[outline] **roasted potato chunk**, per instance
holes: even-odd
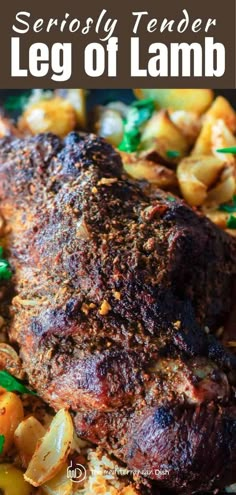
[[[205,121],[200,134],[198,138],[192,151],[192,155],[197,155],[216,153],[216,150],[236,145],[236,139],[222,119],[215,120],[210,118]],[[224,155],[226,161],[232,161],[232,155]]]
[[[23,473],[18,469],[11,464],[0,464],[0,490],[2,494],[7,495],[15,495],[16,493],[20,495],[33,495],[33,488],[24,480]]]
[[[213,91],[209,89],[135,89],[134,92],[136,97],[140,99],[147,98],[153,98],[156,104],[157,108],[162,108],[174,110],[183,110],[195,113],[199,115],[203,114],[211,104],[213,100]]]
[[[236,146],[236,139],[223,120],[217,120],[212,128],[212,152],[229,163],[235,164],[235,155],[227,153],[218,153],[217,150],[229,147]]]
[[[1,114],[0,116],[0,138],[3,138],[7,136],[15,136],[19,137],[20,135],[20,133],[17,128],[13,125],[12,121],[6,118],[4,118]]]
[[[236,236],[236,230],[227,228],[227,225],[230,215],[229,213],[222,211],[215,207],[215,208],[210,207],[210,208],[206,206],[202,208],[203,213],[214,223],[220,228],[221,228],[227,231],[230,235],[235,236]]]
[[[208,120],[209,118],[215,120],[222,119],[233,134],[236,132],[236,113],[230,104],[224,97],[220,96],[218,96],[204,116],[204,121]]]
[[[190,146],[193,145],[199,134],[201,129],[201,121],[199,117],[196,113],[179,110],[174,112],[170,114],[170,118],[172,121],[178,128],[184,136],[188,142]]]
[[[186,158],[179,163],[177,170],[177,176],[182,194],[186,201],[192,206],[199,206],[208,203],[220,204],[229,201],[233,196],[235,188],[234,170],[232,166],[227,165],[224,160],[213,156],[196,156]]]
[[[129,175],[133,178],[139,180],[146,180],[151,183],[156,185],[161,188],[168,189],[177,186],[177,180],[176,175],[174,171],[161,164],[155,163],[155,162],[141,157],[134,153],[127,153],[123,152],[122,155],[123,165],[126,172]]]
[[[214,120],[210,119],[208,119],[204,124],[198,137],[192,150],[191,155],[197,156],[202,155],[207,155],[211,154],[212,150],[212,127],[215,122]]]
[[[167,111],[161,111],[153,114],[151,118],[144,127],[143,132],[141,137],[141,141],[140,148],[143,149],[155,148],[158,153],[165,158],[167,157],[167,152],[173,150],[179,152],[180,156],[184,156],[188,149],[188,143],[186,139],[181,132],[177,127],[171,120]]]
[[[113,109],[99,106],[96,110],[94,129],[95,133],[103,137],[107,141],[114,146],[118,146],[122,140],[124,131],[124,127],[123,120],[119,112]]]
[[[60,89],[55,91],[55,95],[57,95],[69,102],[74,109],[76,114],[77,123],[78,127],[83,129],[86,128],[87,123],[86,104],[86,91],[83,89]]]
[[[23,419],[24,415],[23,406],[20,398],[15,393],[3,391],[1,388],[0,393],[0,434],[4,436],[5,439],[4,444],[3,454],[6,454],[11,447],[13,443],[14,437],[14,433],[19,424]]]
[[[203,207],[202,211],[209,219],[219,227],[223,229],[226,229],[227,225],[228,214],[219,210],[218,208],[205,208]]]
[[[51,132],[61,137],[65,136],[75,128],[77,121],[75,109],[72,106],[67,100],[59,97],[55,97],[47,100],[41,100],[27,107],[19,121],[18,126],[23,133],[36,135],[38,133]]]

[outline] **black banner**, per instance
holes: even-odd
[[[61,87],[102,88],[129,87],[213,87],[217,88],[236,87],[235,64],[235,0],[229,0],[225,3],[211,0],[201,1],[180,0],[176,1],[130,0],[127,4],[105,0],[69,1],[62,0],[56,4],[47,2],[33,2],[29,0],[12,0],[2,12],[0,20],[1,38],[1,67],[0,88]]]

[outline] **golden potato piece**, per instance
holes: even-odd
[[[184,136],[190,145],[193,145],[199,134],[201,129],[201,120],[197,114],[192,112],[187,112],[183,110],[179,110],[170,114],[170,118],[173,123],[175,124]]]
[[[225,179],[226,180],[221,180],[217,185],[208,192],[207,201],[207,203],[214,204],[220,204],[225,203],[231,200],[234,194],[235,190],[235,179],[232,175]]]
[[[0,213],[0,237],[3,237],[5,233],[6,226],[6,222],[3,216]]]
[[[128,175],[135,179],[140,180],[146,180],[151,183],[156,185],[161,188],[166,189],[173,187],[177,185],[177,180],[175,172],[173,170],[169,169],[163,165],[156,163],[153,161],[140,157],[134,153],[127,153],[123,152],[122,157],[124,169]]]
[[[182,194],[187,203],[192,206],[198,206],[204,203],[204,202],[207,197],[207,187],[194,176],[194,173],[190,178],[188,174],[184,174],[181,170],[181,174],[177,175],[179,179],[179,183]]]
[[[144,127],[142,135],[141,134],[140,149],[156,148],[154,149],[166,159],[167,157],[167,151],[175,151],[179,152],[180,156],[184,156],[188,149],[188,143],[186,139],[181,132],[177,127],[171,120],[169,116],[168,112],[163,110],[159,112],[155,112],[151,118]]]
[[[197,139],[191,153],[192,156],[195,156],[211,154],[212,148],[212,139],[211,141],[212,135],[212,126],[214,121],[213,121],[209,119],[205,122]]]
[[[4,117],[0,115],[0,138],[3,138],[7,136],[15,136],[19,137],[20,135],[19,131],[18,130],[9,119],[5,118]]]
[[[188,167],[190,162],[190,164],[196,178],[205,184],[209,188],[215,183],[223,171],[225,165],[224,161],[210,156],[203,156],[198,159],[196,158],[195,164],[193,161],[191,163],[191,157],[188,161]]]
[[[24,414],[23,407],[21,399],[16,394],[11,392],[1,391],[0,394],[0,435],[4,435],[5,439],[3,453],[4,455],[8,452],[12,445],[14,440],[14,435],[15,431],[19,424],[23,420]]]
[[[11,464],[0,464],[0,491],[5,495],[16,495],[16,493],[20,495],[32,495],[33,491],[32,487],[24,480],[23,473],[18,469]]]
[[[104,107],[97,107],[96,112],[96,120],[94,126],[94,130],[96,134],[103,137],[107,141],[114,146],[118,147],[122,140],[124,132],[124,127],[123,120],[119,112],[110,108]]]
[[[227,228],[226,231],[228,234],[234,236],[232,237],[236,237],[236,229],[231,229]]]
[[[121,495],[139,495],[139,492],[131,485],[128,486],[122,489],[120,493],[118,494]]]
[[[219,209],[217,208],[210,208],[204,207],[202,211],[209,219],[219,227],[223,229],[226,229],[227,225],[228,214],[225,212],[219,211]]]
[[[27,107],[19,121],[18,126],[23,133],[36,134],[46,132],[51,132],[61,137],[65,136],[75,128],[77,121],[75,109],[73,107],[66,99],[58,97],[46,100],[41,100]]]
[[[227,222],[229,218],[230,214],[226,212],[221,211],[217,208],[212,208],[207,206],[202,208],[203,213],[214,223],[220,228],[221,228],[227,231],[226,232],[235,237],[236,235],[236,230],[227,228]],[[233,321],[232,319],[232,323],[234,323]]]
[[[55,91],[55,94],[69,102],[74,109],[76,114],[77,123],[79,127],[83,129],[86,128],[87,123],[86,102],[86,90],[82,89],[60,89]]]
[[[235,157],[231,154],[227,153],[218,153],[217,150],[222,149],[229,147],[236,146],[236,139],[223,120],[217,120],[212,127],[212,150],[214,154],[229,163],[234,164]]]
[[[213,156],[198,156],[194,157],[188,157],[181,161],[177,169],[177,176],[182,194],[189,205],[193,206],[200,206],[207,200],[208,190],[217,180],[219,178],[225,167],[225,162]]]
[[[215,120],[210,116],[204,123],[202,129],[193,149],[191,155],[193,156],[198,155],[215,153],[217,149],[221,149],[226,147],[235,146],[236,144],[236,139],[228,128],[225,123],[222,119]],[[232,160],[232,155],[227,154],[227,156],[221,154],[221,158],[223,158],[227,161]]]
[[[234,133],[236,132],[236,113],[232,106],[230,104],[224,97],[220,96],[218,96],[214,101],[209,109],[206,113],[203,120],[207,120],[209,117],[215,119],[215,120],[222,119],[233,134]]]
[[[213,101],[213,91],[209,89],[135,89],[134,92],[136,97],[140,99],[149,98],[153,98],[156,104],[157,108],[161,108],[174,110],[183,110],[196,113],[196,114],[200,115],[204,113]]]
[[[68,89],[67,92],[67,99],[71,104],[75,110],[76,111],[77,123],[80,127],[85,128],[86,126],[87,121],[86,106],[86,93],[84,89]]]

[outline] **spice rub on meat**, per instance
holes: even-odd
[[[101,445],[128,464],[129,468],[148,472],[150,478],[168,488],[189,493],[225,485],[236,480],[236,405],[234,385],[236,368],[235,359],[206,331],[206,327],[213,331],[222,324],[230,309],[232,288],[236,270],[236,241],[182,202],[159,191],[150,192],[147,185],[129,180],[123,173],[120,157],[107,143],[93,135],[80,136],[74,132],[63,141],[49,134],[21,140],[3,140],[0,152],[0,208],[11,227],[9,257],[15,272],[14,281],[17,294],[13,301],[11,339],[19,344],[22,358],[31,384],[45,400],[56,409],[66,407],[70,408],[79,435]]]

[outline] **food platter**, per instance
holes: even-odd
[[[214,93],[210,90],[84,90],[76,89],[27,93],[7,90],[0,92],[0,102],[4,110],[0,127],[0,203],[1,219],[0,282],[1,286],[0,309],[2,335],[0,345],[0,409],[7,413],[0,418],[0,489],[5,489],[6,478],[17,482],[23,495],[61,495],[84,494],[138,495],[210,493],[234,492],[236,461],[236,408],[235,404],[236,364],[235,350],[236,344],[233,288],[236,274],[236,92],[228,90]]]

